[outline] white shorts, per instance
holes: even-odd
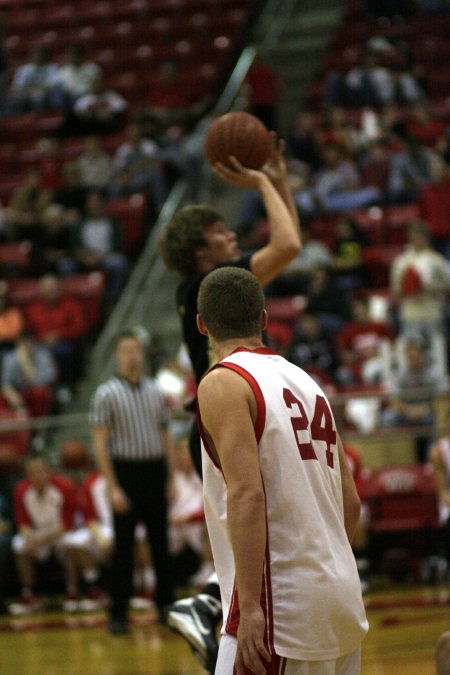
[[[361,648],[360,646],[353,652],[335,660],[323,661],[300,661],[277,656],[273,656],[270,664],[267,664],[267,675],[360,675],[361,663]],[[215,675],[233,675],[234,671],[234,665],[237,648],[237,642],[236,638],[226,635],[222,635],[220,641],[218,658],[215,671]]]
[[[105,554],[105,549],[102,549],[93,533],[91,529],[87,527],[83,527],[71,532],[67,533],[65,544],[77,549],[83,549],[89,552],[96,560],[101,561],[110,554]],[[108,548],[106,550],[108,551],[112,546],[114,539],[113,529],[109,526],[105,525],[99,525],[99,532],[101,536],[105,541]]]
[[[39,561],[44,561],[48,560],[53,552],[59,558],[61,558],[66,547],[71,545],[70,538],[73,533],[71,532],[65,532],[50,544],[46,544],[38,547],[29,553],[35,559]],[[17,533],[12,540],[12,549],[14,553],[19,554],[27,552],[26,549],[26,544],[25,537],[21,534]]]

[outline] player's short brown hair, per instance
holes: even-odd
[[[162,228],[159,240],[159,252],[167,267],[176,271],[184,277],[190,276],[198,272],[196,250],[206,244],[204,236],[205,229],[214,223],[224,221],[222,216],[205,204],[184,206]]]
[[[207,275],[201,284],[198,297],[198,311],[205,325],[212,337],[219,341],[236,338],[243,338],[257,336],[261,331],[260,320],[265,304],[264,294],[261,285],[255,276],[247,270],[231,266],[227,266],[213,271]]]

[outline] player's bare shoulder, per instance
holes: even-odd
[[[206,374],[200,382],[197,394],[200,407],[204,411],[214,405],[216,411],[221,405],[228,406],[232,403],[234,404],[239,400],[241,401],[251,395],[251,389],[245,380],[238,374],[229,368],[217,366]]]

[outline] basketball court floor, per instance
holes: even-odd
[[[203,671],[182,639],[156,624],[154,614],[150,612],[132,613],[132,630],[128,636],[112,637],[106,632],[106,615],[102,613],[64,615],[56,612],[27,617],[1,618],[0,623],[0,675],[203,675]],[[434,586],[400,586],[372,591],[365,598],[370,627],[370,631],[363,644],[363,660],[362,675],[434,675],[434,648],[439,635],[450,628],[450,589],[448,585]]]

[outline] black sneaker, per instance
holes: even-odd
[[[221,605],[219,601],[206,594],[200,594],[194,597],[182,599],[166,607],[164,613],[165,624],[171,630],[180,635],[187,641],[203,667],[211,673],[214,673],[218,651],[218,644],[216,634],[217,619],[221,616]]]
[[[127,635],[129,632],[128,621],[127,623],[126,619],[116,617],[112,617],[109,622],[109,632],[113,635]]]

